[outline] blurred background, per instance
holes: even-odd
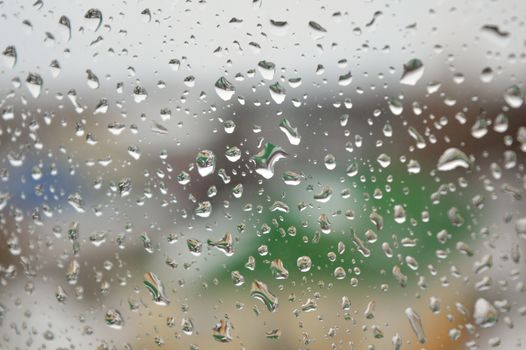
[[[526,67],[525,3],[521,1],[276,1],[272,0],[193,1],[0,1],[2,61],[0,71],[0,349],[9,349],[365,349],[521,349],[526,325],[525,264],[526,208],[524,204],[526,133],[523,99]]]

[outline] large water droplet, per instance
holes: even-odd
[[[449,148],[441,155],[438,161],[437,166],[438,171],[449,171],[454,169],[458,167],[469,169],[471,165],[470,160],[466,154],[460,150],[456,148]]]
[[[282,104],[286,97],[286,92],[284,87],[280,85],[280,82],[276,82],[268,87],[272,98],[277,104]]]
[[[154,302],[158,305],[162,306],[166,306],[170,303],[169,299],[165,296],[164,291],[164,287],[162,282],[157,275],[152,272],[144,273],[144,284],[150,293]]]
[[[102,23],[103,18],[102,13],[100,10],[93,8],[87,11],[84,17],[86,20],[88,27],[93,31],[97,31],[100,27]]]
[[[263,78],[267,80],[271,80],[274,78],[275,70],[275,64],[272,62],[267,61],[263,60],[258,63],[258,69]]]
[[[491,327],[495,325],[498,319],[498,312],[496,308],[489,302],[483,298],[478,298],[475,303],[473,316],[476,324],[483,328],[487,328]]]
[[[403,73],[400,79],[400,84],[411,85],[415,85],[420,80],[423,75],[424,71],[424,66],[421,60],[415,58],[407,62],[403,67]]]
[[[274,173],[274,167],[278,160],[284,158],[288,155],[281,147],[274,145],[270,143],[266,143],[263,149],[257,154],[251,158],[255,163],[256,167],[255,171],[262,176],[267,179],[273,178]]]
[[[196,162],[199,174],[203,177],[213,174],[215,170],[216,158],[213,152],[208,150],[202,150],[197,154],[196,158]]]
[[[221,321],[217,324],[215,326],[212,330],[213,331],[212,335],[215,340],[220,342],[225,343],[232,341],[231,330],[232,330],[232,326],[230,322],[223,320],[219,320]]]
[[[422,325],[420,316],[410,307],[405,310],[406,317],[407,317],[412,328],[417,338],[420,343],[425,343],[426,339]]]
[[[283,131],[292,145],[297,145],[301,142],[301,138],[298,132],[298,129],[293,127],[287,119],[283,119],[280,123],[279,126],[281,131]]]
[[[216,81],[215,85],[215,90],[217,94],[222,100],[227,101],[231,99],[235,93],[235,88],[232,83],[229,82],[226,78],[222,77]]]
[[[17,52],[15,46],[7,46],[2,53],[4,57],[4,60],[6,64],[9,68],[13,68],[16,64],[17,60]]]
[[[269,311],[273,312],[277,310],[278,304],[278,298],[269,291],[266,284],[258,280],[254,280],[252,284],[251,289],[250,295],[254,298],[264,303]]]
[[[504,98],[505,100],[508,105],[513,108],[517,108],[521,107],[524,102],[524,97],[521,90],[517,85],[514,85],[505,90]]]
[[[27,87],[31,94],[34,98],[38,98],[40,96],[42,88],[43,82],[43,80],[39,74],[35,73],[29,73],[26,79]]]

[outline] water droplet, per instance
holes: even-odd
[[[491,67],[485,67],[481,72],[480,78],[482,82],[486,83],[490,83],[493,79],[493,69],[492,71]]]
[[[250,295],[254,298],[264,303],[269,311],[273,312],[277,309],[278,305],[278,301],[277,297],[270,292],[266,284],[258,280],[254,280],[251,287],[251,291]]]
[[[241,157],[241,151],[238,147],[234,146],[230,148],[225,152],[225,154],[226,158],[230,161],[233,162],[237,162]]]
[[[280,329],[275,329],[265,332],[265,337],[268,339],[278,339],[280,338],[282,333]]]
[[[220,342],[225,343],[232,341],[231,330],[232,330],[232,326],[230,322],[224,320],[220,320],[218,324],[216,324],[214,328],[211,330],[213,331],[212,335],[214,339],[215,340]]]
[[[16,46],[7,46],[2,53],[4,57],[4,60],[7,66],[12,69],[16,65],[17,61],[17,51],[15,47]]]
[[[244,284],[245,283],[245,279],[243,275],[238,271],[232,271],[231,276],[231,278],[235,286],[240,286]]]
[[[106,231],[96,231],[92,233],[91,233],[89,237],[89,241],[95,246],[98,247],[102,245],[102,244],[106,242]]]
[[[383,153],[379,155],[377,159],[378,163],[384,168],[388,167],[391,163],[391,157],[384,153]]]
[[[498,40],[503,42],[504,43],[506,42],[510,35],[510,33],[502,30],[496,25],[483,25],[481,29],[483,33],[487,34],[490,37]]]
[[[199,217],[206,218],[210,216],[212,211],[212,206],[211,202],[207,201],[203,201],[203,202],[198,203],[198,207],[195,210],[195,215],[197,215]]]
[[[102,23],[103,18],[102,13],[100,10],[92,8],[87,11],[84,17],[91,31],[97,31],[100,27]]]
[[[318,201],[319,202],[324,203],[328,202],[331,198],[333,192],[331,187],[329,186],[325,186],[319,194],[314,195],[314,199]]]
[[[270,268],[272,273],[276,279],[287,279],[289,275],[288,271],[283,264],[283,262],[281,259],[277,258],[272,261],[271,264]]]
[[[268,87],[272,98],[277,104],[282,104],[286,97],[286,92],[284,87],[281,86],[279,82],[276,82]]]
[[[198,256],[201,255],[202,251],[202,244],[199,240],[195,239],[188,239],[187,242],[187,246],[189,250],[194,256]]]
[[[483,328],[488,328],[493,326],[497,323],[498,319],[498,312],[496,308],[484,298],[478,298],[475,303],[473,316],[476,324]]]
[[[406,220],[406,215],[404,207],[401,205],[395,205],[394,208],[394,221],[400,224],[404,223]]]
[[[334,277],[339,280],[344,279],[346,276],[346,272],[344,268],[342,267],[336,267],[333,273]]]
[[[341,86],[347,86],[351,84],[352,80],[352,75],[350,71],[348,73],[341,75],[338,78],[338,84]]]
[[[64,304],[67,298],[67,294],[63,288],[62,286],[58,285],[55,292],[55,296],[57,301]]]
[[[274,167],[278,160],[284,158],[288,155],[280,146],[274,145],[270,143],[266,143],[263,149],[257,154],[250,159],[255,163],[256,167],[255,171],[262,176],[267,179],[273,178],[274,172]]]
[[[226,233],[223,237],[222,239],[215,241],[210,239],[207,241],[208,245],[216,248],[227,256],[231,256],[234,254],[233,243],[233,238],[231,233]]]
[[[402,102],[399,99],[395,98],[390,98],[388,101],[388,106],[391,112],[395,115],[401,115],[403,111],[403,106]]]
[[[459,167],[468,169],[472,166],[470,160],[466,154],[460,150],[456,148],[449,148],[441,155],[438,161],[437,166],[438,171],[449,171]]]
[[[116,309],[108,309],[105,314],[105,323],[111,328],[117,329],[121,329],[122,328],[124,324],[124,320],[120,312]]]
[[[496,132],[502,133],[507,131],[509,126],[508,117],[507,115],[503,113],[499,113],[495,119],[495,122],[493,127]]]
[[[141,86],[136,86],[133,91],[133,94],[134,100],[136,103],[140,103],[146,100],[148,96],[148,94],[145,88]]]
[[[143,16],[143,19],[145,23],[149,23],[150,22],[152,17],[150,9],[146,8],[141,11],[141,15]]]
[[[282,178],[285,184],[295,186],[299,185],[301,182],[301,175],[291,171],[287,171],[283,173]]]
[[[424,66],[421,60],[415,58],[407,62],[403,67],[403,73],[400,79],[400,83],[402,84],[414,86],[420,80],[423,75],[424,71]]]
[[[178,71],[180,66],[180,60],[174,58],[169,60],[169,65],[173,71]]]
[[[213,152],[208,150],[202,150],[197,154],[196,158],[196,162],[199,174],[203,177],[213,174],[215,170],[216,158]]]
[[[298,132],[298,129],[293,127],[287,119],[283,119],[280,123],[279,126],[281,131],[283,131],[292,145],[299,145],[301,140],[301,138]]]
[[[401,350],[402,348],[403,342],[401,337],[397,332],[392,338],[393,350]]]
[[[144,274],[144,284],[150,293],[155,304],[162,306],[167,306],[171,301],[165,296],[164,291],[164,287],[162,281],[153,272],[149,272]]]
[[[505,90],[504,98],[506,102],[509,106],[513,108],[517,108],[521,107],[524,102],[524,98],[521,89],[516,85],[514,85]]]
[[[426,339],[422,325],[420,316],[411,308],[410,307],[405,310],[405,314],[408,319],[411,326],[418,340],[422,344],[426,342]]]
[[[302,256],[297,259],[297,265],[298,269],[302,272],[307,272],[311,269],[312,265],[312,262],[310,257],[308,256]]]
[[[68,17],[63,15],[59,19],[59,24],[61,24],[63,26],[64,30],[64,36],[66,41],[69,41],[71,38],[71,23]]]
[[[128,149],[128,154],[135,160],[139,160],[141,156],[141,154],[140,150],[138,146],[129,146]]]
[[[309,312],[316,311],[318,307],[316,300],[309,298],[308,298],[305,303],[301,306],[301,310],[304,312],[308,313]]]
[[[323,37],[324,37],[327,32],[327,30],[315,21],[309,21],[308,24],[309,26],[312,30],[312,37],[315,39],[319,39]]]
[[[66,279],[69,284],[75,284],[77,283],[80,272],[80,265],[77,260],[72,260],[68,267],[66,271]]]
[[[27,87],[31,94],[34,98],[38,98],[40,96],[43,83],[43,80],[39,74],[35,73],[29,73],[26,79]]]
[[[109,106],[108,100],[106,98],[102,98],[98,103],[96,106],[93,114],[95,115],[98,114],[103,114],[107,113]]]
[[[271,80],[274,78],[275,70],[275,64],[271,62],[262,60],[264,61],[262,61],[258,62],[258,69],[263,78],[267,80]]]
[[[235,93],[235,88],[232,83],[229,82],[226,78],[222,77],[216,81],[215,85],[215,90],[217,94],[222,100],[227,101],[231,99]]]
[[[336,167],[336,160],[334,155],[332,154],[327,154],[324,158],[324,163],[325,167],[329,170],[334,170]]]
[[[181,321],[181,330],[187,335],[192,335],[194,330],[194,327],[193,320],[190,318],[183,317]]]

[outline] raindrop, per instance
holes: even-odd
[[[299,145],[301,140],[301,138],[298,132],[297,128],[294,128],[287,119],[283,119],[280,123],[279,125],[280,129],[287,137],[289,141],[292,145]]]
[[[270,143],[266,143],[263,149],[257,154],[250,159],[255,163],[256,167],[255,171],[260,175],[267,179],[273,178],[274,172],[274,167],[279,159],[286,158],[288,154],[280,147]]]
[[[405,64],[404,63],[403,69],[403,73],[400,79],[401,84],[414,86],[420,80],[423,75],[424,71],[424,66],[421,60],[417,59],[412,59]]]
[[[149,272],[144,274],[144,284],[150,293],[154,302],[158,305],[162,306],[166,306],[171,302],[167,298],[164,293],[164,287],[162,281],[153,272]]]
[[[272,312],[276,311],[278,305],[278,301],[277,297],[270,292],[266,284],[258,280],[254,280],[252,284],[251,289],[250,295],[254,298],[264,303],[269,311]]]
[[[59,20],[59,24],[60,24],[63,26],[65,35],[64,34],[66,41],[69,41],[71,38],[71,23],[68,17],[64,16],[61,16]]]
[[[388,101],[388,105],[391,112],[395,115],[401,115],[403,111],[403,105],[401,101],[399,99],[395,98],[390,98]]]
[[[196,159],[197,168],[199,173],[203,178],[214,173],[215,169],[216,162],[216,158],[213,152],[208,150],[202,150],[197,154]]]
[[[275,70],[275,64],[272,62],[266,61],[264,60],[259,62],[257,66],[259,71],[263,78],[267,80],[271,80],[274,78]]]
[[[411,308],[410,307],[405,310],[405,314],[408,319],[411,326],[418,340],[422,344],[426,342],[426,339],[422,325],[420,316]]]
[[[514,85],[505,90],[504,98],[506,102],[509,106],[513,108],[517,108],[521,107],[524,102],[524,98],[521,89],[516,85]]]
[[[297,259],[297,265],[298,269],[302,272],[307,272],[311,269],[312,265],[312,262],[310,257],[308,256],[302,256]]]
[[[111,328],[117,329],[121,329],[122,328],[124,324],[124,320],[120,312],[116,309],[108,309],[105,314],[105,323]]]
[[[84,16],[89,27],[91,31],[97,31],[100,27],[102,23],[103,18],[102,13],[100,10],[92,8],[88,10]]]
[[[27,87],[31,94],[34,98],[38,98],[40,96],[43,83],[43,80],[39,74],[35,73],[29,73],[26,79]]]
[[[218,324],[216,324],[214,328],[211,330],[213,331],[212,335],[214,339],[215,340],[220,342],[225,343],[232,341],[231,330],[232,330],[232,326],[230,322],[224,320],[220,320]]]
[[[7,66],[12,69],[16,65],[17,61],[17,51],[15,47],[16,46],[7,46],[2,53],[4,57],[4,60]]]
[[[222,77],[216,81],[215,85],[215,90],[217,94],[222,100],[227,101],[231,99],[235,93],[235,88],[232,83],[229,82],[226,78]]]
[[[280,85],[278,81],[268,87],[272,98],[277,104],[282,104],[286,97],[286,93],[285,88]]]
[[[483,328],[487,328],[491,327],[495,325],[498,319],[498,312],[493,305],[483,298],[478,298],[475,303],[473,316],[476,324]]]
[[[470,160],[466,154],[457,148],[448,148],[440,157],[437,164],[437,169],[440,171],[449,171],[454,169],[460,167],[468,169],[472,166]]]
[[[352,81],[352,75],[350,71],[348,73],[341,75],[338,78],[338,84],[341,86],[348,86]]]
[[[210,239],[207,241],[208,245],[216,248],[227,256],[231,256],[234,254],[233,243],[233,238],[231,233],[226,233],[223,237],[222,239],[215,241]]]

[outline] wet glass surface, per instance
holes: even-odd
[[[525,192],[526,112],[524,102],[526,62],[526,1],[277,1],[273,0],[191,1],[0,1],[0,53],[0,349],[439,349],[520,349],[526,340],[526,290],[525,282],[526,217]]]

